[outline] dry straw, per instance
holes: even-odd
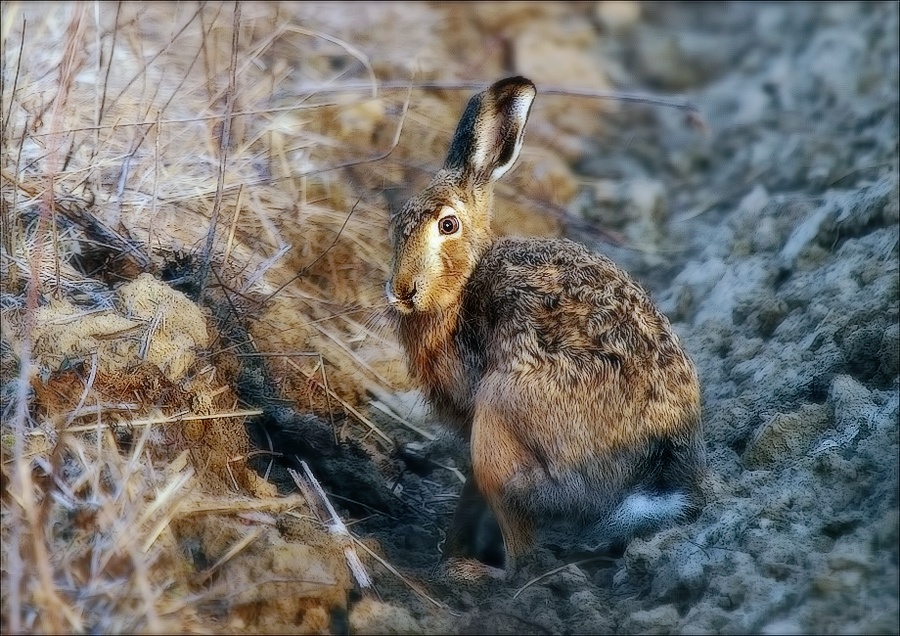
[[[259,412],[237,408],[223,371],[204,372],[215,347],[188,343],[199,356],[184,376],[166,379],[149,373],[134,394],[116,394],[114,359],[136,337],[134,365],[146,361],[171,321],[161,300],[147,323],[109,289],[145,270],[157,270],[177,253],[193,253],[204,268],[216,268],[221,283],[257,305],[268,298],[275,308],[259,310],[256,338],[260,350],[314,350],[324,378],[324,399],[345,406],[369,430],[378,430],[357,407],[367,384],[390,376],[391,360],[378,367],[353,343],[381,324],[367,312],[382,301],[374,279],[382,277],[387,258],[382,209],[370,202],[358,202],[351,218],[352,193],[327,167],[358,165],[394,147],[405,105],[389,118],[382,103],[376,113],[392,131],[381,148],[355,147],[334,131],[335,99],[295,89],[292,63],[303,64],[305,81],[328,83],[341,78],[330,70],[328,57],[348,52],[371,70],[366,58],[338,38],[296,25],[280,8],[255,5],[50,5],[40,9],[8,2],[3,7],[2,198],[3,390],[3,629],[10,631],[204,631],[198,609],[216,597],[233,598],[234,590],[199,589],[253,558],[252,544],[269,537],[263,525],[232,541],[200,578],[192,578],[180,543],[201,509],[226,521],[256,509],[285,510],[246,470],[247,451],[232,443],[244,418]],[[84,325],[83,350],[50,351],[46,340],[61,341],[54,330]],[[134,326],[104,331],[99,320],[118,312]],[[57,302],[78,310],[44,318]],[[227,442],[216,442],[219,430],[235,431]],[[338,287],[346,305],[330,299]],[[353,97],[348,107],[370,100]]]

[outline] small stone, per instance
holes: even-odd
[[[838,375],[833,380],[828,398],[829,403],[833,406],[837,429],[840,430],[846,427],[854,427],[858,429],[861,424],[867,421],[875,406],[871,391],[854,378],[844,375]]]
[[[849,370],[854,376],[864,380],[869,380],[878,370],[880,363],[880,358],[883,353],[883,344],[885,331],[880,324],[871,324],[859,327],[853,327],[842,339],[841,348]]]
[[[785,618],[783,619],[777,619],[767,624],[761,628],[760,633],[764,635],[786,635],[784,636],[808,633],[809,630],[805,628],[795,620]]]
[[[352,633],[408,634],[413,633],[422,633],[422,627],[419,623],[405,608],[395,605],[386,603],[370,598],[365,598],[353,606],[349,616],[349,621]]]
[[[881,341],[879,354],[880,366],[880,372],[886,378],[894,378],[900,371],[900,324],[894,323],[886,328],[883,333]]]
[[[830,419],[827,406],[819,404],[806,404],[797,411],[788,413],[777,413],[760,426],[748,444],[743,456],[744,465],[751,470],[771,469],[787,461],[803,456],[807,451],[812,443],[828,426]]]
[[[641,17],[641,6],[639,2],[624,0],[608,0],[598,2],[595,9],[597,19],[604,29],[613,33],[620,33],[633,29]]]
[[[775,298],[773,301],[760,308],[757,320],[757,331],[764,337],[771,336],[789,313],[789,308],[786,302],[779,298]]]
[[[663,634],[672,632],[679,620],[679,614],[677,609],[674,605],[668,604],[647,610],[635,612],[630,615],[624,631],[629,632],[639,632],[647,634]]]
[[[566,631],[570,633],[612,633],[616,627],[613,618],[595,594],[586,589],[577,591],[569,597],[569,604],[571,608],[570,623]]]

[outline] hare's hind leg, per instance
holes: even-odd
[[[494,579],[502,579],[506,577],[504,567],[504,549],[501,531],[488,503],[480,493],[474,476],[470,475],[462,491],[456,511],[443,548],[442,571],[453,583],[478,584]]]
[[[648,534],[683,521],[689,521],[698,514],[703,502],[701,483],[705,466],[705,457],[700,436],[690,432],[680,438],[659,439],[653,442],[645,456],[633,459],[639,476],[632,488],[623,493],[623,497],[609,515],[601,520],[594,529],[594,536],[601,540],[598,544],[624,542],[632,537]]]
[[[504,551],[501,531],[488,503],[479,491],[475,478],[470,475],[463,488],[457,506],[443,549],[443,558],[473,558],[490,566],[502,567],[504,562]]]

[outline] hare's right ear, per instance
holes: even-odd
[[[523,77],[513,77],[499,81],[470,100],[456,130],[444,167],[453,170],[461,170],[473,177],[477,183],[486,183],[494,181],[506,173],[516,160],[522,145],[524,129],[536,91],[535,84]]]

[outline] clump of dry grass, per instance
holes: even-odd
[[[248,443],[240,420],[253,412],[240,409],[223,373],[208,365],[213,346],[195,304],[157,299],[152,284],[131,296],[108,289],[146,270],[159,270],[173,253],[207,254],[230,293],[262,299],[284,286],[277,298],[294,312],[270,330],[295,332],[290,343],[297,352],[319,348],[318,359],[352,358],[337,365],[338,393],[357,397],[361,392],[348,332],[361,327],[350,312],[342,322],[339,302],[365,308],[377,297],[364,291],[365,279],[385,264],[384,245],[371,242],[371,226],[384,227],[378,207],[362,202],[345,224],[351,192],[321,167],[359,157],[329,131],[327,99],[294,90],[293,71],[276,49],[313,43],[303,60],[305,75],[321,84],[333,78],[327,56],[347,51],[342,43],[297,26],[275,6],[57,5],[39,11],[25,5],[4,4],[2,217],[3,369],[3,622],[9,631],[205,631],[211,624],[197,619],[198,607],[223,598],[244,612],[218,616],[225,624],[260,625],[261,607],[280,603],[283,596],[325,599],[323,607],[341,603],[332,590],[346,589],[340,562],[318,549],[321,576],[305,576],[302,567],[269,584],[257,581],[252,594],[240,591],[242,572],[258,570],[262,553],[282,554],[284,564],[297,561],[296,547],[278,547],[272,512],[306,509],[301,500],[281,500],[246,467]],[[202,573],[184,545],[197,541],[206,558],[218,560]],[[306,600],[307,630],[319,630],[328,617]],[[194,521],[199,500],[219,519],[213,524]],[[343,288],[344,298],[327,304],[330,286]],[[240,518],[250,513],[257,525],[248,532]],[[275,617],[297,615],[296,602]],[[307,277],[290,281],[305,266]],[[269,545],[257,555],[251,544]],[[320,252],[333,242],[327,260]],[[269,563],[269,573],[285,566]]]
[[[10,597],[19,592],[20,598],[4,598],[4,613],[9,631],[88,631],[119,632],[143,630],[183,629],[195,621],[191,607],[179,607],[185,581],[172,580],[170,586],[159,586],[160,574],[169,575],[185,567],[171,560],[179,554],[170,535],[161,537],[193,480],[193,470],[182,462],[182,469],[161,473],[140,458],[147,434],[139,438],[134,454],[122,457],[116,450],[116,441],[107,430],[92,440],[69,435],[53,444],[49,461],[38,450],[27,471],[28,462],[16,461],[10,487],[10,509],[3,516],[3,538],[13,543],[4,551],[6,571]],[[22,563],[15,563],[17,550]]]

